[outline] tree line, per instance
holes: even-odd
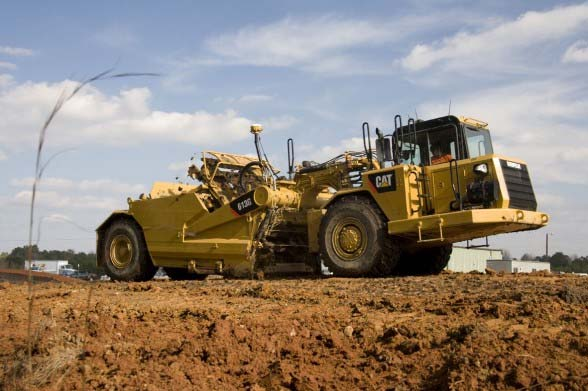
[[[525,254],[520,258],[523,260],[532,260],[548,262],[550,263],[552,271],[557,271],[571,273],[588,273],[588,256],[579,257],[575,255],[567,255],[562,252],[556,252],[550,256],[535,256],[531,254]]]
[[[96,266],[96,254],[92,252],[87,253],[83,252],[76,252],[72,249],[64,250],[40,250],[37,245],[32,245],[32,260],[67,260],[70,265],[79,270],[99,274],[104,274],[103,268]],[[10,253],[4,253],[0,254],[0,260],[4,267],[14,269],[23,269],[28,258],[28,246],[15,247]]]

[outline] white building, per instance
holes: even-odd
[[[529,273],[537,271],[545,271],[550,272],[550,263],[546,262],[529,260],[488,260],[488,266],[494,270],[498,271],[502,271],[506,273]]]
[[[448,264],[447,269],[456,272],[461,272],[465,273],[473,271],[484,273],[487,266],[487,261],[493,259],[502,259],[502,250],[485,248],[469,248],[457,246],[453,246],[453,250]]]

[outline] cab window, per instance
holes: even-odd
[[[467,142],[468,149],[470,158],[474,158],[485,155],[492,154],[493,150],[490,135],[488,130],[484,129],[476,129],[465,127],[465,131]]]
[[[430,132],[428,139],[428,158],[432,165],[446,163],[453,159],[457,159],[456,136],[455,128],[451,127],[440,130]]]
[[[416,165],[420,165],[422,161],[421,156],[421,148],[419,144],[416,144],[404,142],[402,145],[400,161],[403,164],[410,164],[411,162]],[[414,150],[414,156],[411,156]]]

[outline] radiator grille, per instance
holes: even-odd
[[[537,204],[530,178],[526,165],[509,162],[505,160],[501,160],[501,165],[510,201],[509,207],[511,208],[534,211],[537,209]]]

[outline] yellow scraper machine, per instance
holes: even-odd
[[[114,211],[97,229],[97,260],[113,280],[142,281],[151,279],[159,266],[173,279],[201,279],[210,273],[241,277],[264,273],[321,272],[323,263],[335,276],[344,277],[437,274],[445,268],[452,250],[452,243],[503,233],[539,229],[547,224],[549,215],[536,211],[537,205],[527,166],[522,160],[495,155],[487,124],[474,119],[448,116],[424,121],[409,119],[405,125],[398,114],[394,119],[394,131],[388,135],[376,128],[376,137],[372,140],[368,123],[363,124],[364,151],[347,151],[323,163],[305,161],[295,166],[293,139],[287,141],[289,176],[281,176],[268,160],[261,145],[261,125],[251,125],[257,156],[253,157],[209,151],[202,153],[201,164],[189,166],[188,175],[194,182],[190,184],[156,182],[149,194],[141,194],[138,199],[128,199],[128,210]]]

